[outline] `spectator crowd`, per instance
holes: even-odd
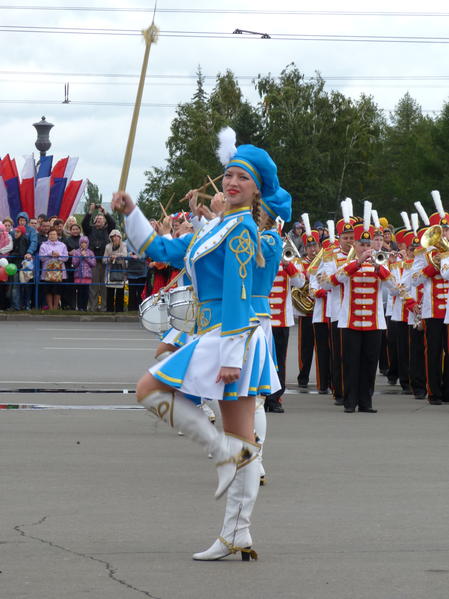
[[[26,212],[19,213],[15,222],[8,216],[0,224],[0,310],[18,311],[32,309],[113,312],[123,312],[127,303],[127,311],[136,311],[142,300],[156,292],[170,281],[178,272],[166,264],[158,263],[138,256],[133,247],[125,241],[113,218],[101,205],[91,204],[81,223],[72,215],[65,221],[55,216],[49,218],[43,214],[31,219]],[[176,236],[192,230],[186,213],[179,213],[156,224],[159,234]]]

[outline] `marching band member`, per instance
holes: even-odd
[[[346,413],[353,413],[358,405],[358,412],[373,413],[378,411],[371,406],[381,342],[381,330],[386,327],[383,309],[381,287],[383,282],[390,286],[394,285],[390,272],[386,267],[374,263],[372,259],[370,218],[371,202],[365,202],[363,223],[359,223],[354,226],[354,234],[356,259],[346,264],[330,278],[344,285],[344,293],[338,325],[342,333],[343,374],[344,404]]]
[[[322,283],[324,287],[330,289],[328,301],[328,314],[331,322],[330,326],[331,330],[331,348],[332,386],[335,406],[344,406],[343,397],[342,364],[341,347],[341,330],[338,325],[343,297],[343,285],[335,279],[329,278],[333,275],[345,264],[354,242],[354,226],[355,220],[352,216],[352,202],[348,202],[348,198],[341,203],[343,219],[338,220],[335,227],[338,235],[339,246],[332,252],[325,252],[323,259],[323,273],[326,278]],[[335,280],[335,284],[331,283]]]
[[[287,260],[283,258],[280,263],[269,298],[271,313],[271,324],[275,343],[278,372],[281,388],[273,394],[269,395],[266,399],[266,411],[284,411],[280,402],[285,389],[286,367],[286,361],[290,327],[294,326],[293,308],[291,296],[291,287],[303,288],[305,282],[305,278],[300,265],[296,265],[294,260]],[[275,408],[279,405],[281,406],[281,410]]]
[[[331,383],[331,366],[330,337],[329,320],[327,307],[329,290],[324,288],[321,284],[320,279],[320,275],[324,268],[323,256],[325,252],[331,249],[331,243],[329,238],[322,241],[322,248],[320,252],[308,269],[309,277],[309,289],[310,295],[314,300],[314,308],[312,318],[312,324],[314,332],[314,345],[316,361],[316,376],[317,386],[319,394],[328,394]],[[312,234],[318,241],[319,237],[318,231],[313,230]]]
[[[275,361],[276,357],[271,322],[271,312],[269,298],[272,286],[278,270],[278,266],[282,258],[283,246],[282,239],[275,226],[277,219],[287,222],[291,220],[291,201],[288,195],[282,197],[278,196],[267,198],[262,203],[258,221],[261,249],[266,265],[262,268],[258,267],[254,269],[252,296],[252,304],[257,317],[264,332],[270,350]],[[268,398],[259,395],[256,400],[256,406],[254,424],[256,439],[260,447],[259,453],[260,473],[260,485],[264,485],[266,481],[266,474],[263,464],[262,458],[267,429],[266,411],[282,413],[284,410],[279,402],[268,403]]]
[[[372,244],[373,250],[377,252],[381,251],[383,244],[383,227],[379,218],[376,210],[372,209],[371,213],[374,230]],[[382,329],[381,338],[381,348],[379,358],[379,370],[384,376],[388,376],[388,367],[387,334],[387,330],[383,330]],[[388,289],[384,286],[382,286],[382,293],[384,312],[385,312],[387,305],[389,296]],[[386,218],[382,218],[383,222],[385,222]],[[388,320],[387,322],[387,328],[388,330]]]
[[[410,384],[416,400],[425,399],[427,394],[426,389],[425,353],[424,348],[424,332],[420,315],[409,311],[408,315],[410,358],[409,362]],[[411,297],[416,301],[418,306],[422,307],[422,302],[423,288],[422,284],[416,286],[413,281],[412,275],[415,258],[415,253],[423,249],[421,245],[421,238],[427,227],[418,229],[418,216],[415,212],[411,217],[414,236],[409,249],[411,259],[413,257],[412,269],[408,269],[408,274],[410,293]]]
[[[299,372],[297,379],[299,388],[307,388],[309,380],[314,348],[314,339],[312,321],[313,303],[309,296],[304,294],[305,299],[312,305],[309,311],[295,306],[295,313],[298,317],[298,337],[297,342],[298,346],[298,366]],[[305,289],[307,289],[308,282],[308,269],[312,261],[318,253],[318,244],[316,239],[312,234],[309,217],[307,213],[301,215],[304,225],[305,231],[302,236],[303,247],[305,248],[306,254],[301,263],[306,280]]]
[[[138,382],[136,392],[139,403],[173,427],[179,427],[185,434],[205,447],[213,455],[218,475],[217,499],[228,489],[225,519],[220,536],[210,548],[193,556],[196,560],[216,560],[239,551],[245,560],[258,557],[251,548],[252,542],[249,530],[251,516],[259,488],[258,448],[254,438],[254,397],[260,392],[268,394],[279,389],[279,383],[263,332],[259,326],[251,305],[252,282],[256,253],[262,265],[257,229],[250,211],[254,203],[277,194],[288,195],[279,185],[276,166],[265,151],[250,145],[243,145],[230,151],[226,157],[223,191],[231,209],[220,219],[213,220],[196,235],[170,240],[157,237],[147,220],[125,192],[114,194],[113,207],[125,213],[127,232],[134,246],[167,263],[177,257],[184,258],[198,301],[197,336],[183,347],[151,368]],[[220,434],[187,397],[219,399],[225,435]]]
[[[444,322],[449,284],[440,271],[441,249],[431,246],[424,255],[425,261],[424,266],[421,260],[415,261],[414,270],[412,277],[415,285],[423,284],[422,318],[424,324],[425,354],[428,400],[431,405],[441,405],[442,401],[449,402],[449,361],[447,327]],[[437,207],[437,212],[433,213],[429,218],[430,227],[428,233],[432,232],[433,226],[439,225],[441,232],[441,240],[449,240],[449,214],[444,211],[438,193],[432,192],[432,196]],[[430,244],[436,243],[435,236],[430,236]],[[424,236],[421,241],[422,245],[426,244]]]
[[[398,360],[398,375],[403,394],[411,394],[410,383],[409,356],[409,332],[408,323],[409,311],[406,307],[406,301],[399,295],[395,294],[393,298],[393,305],[391,319],[395,327],[396,349]],[[410,276],[413,259],[406,259],[407,249],[413,239],[414,235],[413,231],[408,229],[410,225],[407,213],[401,213],[405,227],[402,231],[396,232],[396,241],[400,253],[398,255],[394,270],[391,269],[392,274],[398,286],[410,293],[411,280]]]

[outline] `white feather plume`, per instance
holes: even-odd
[[[371,217],[372,203],[368,201],[365,200],[364,203],[363,221],[364,225],[364,231],[368,231],[370,226]]]
[[[327,223],[327,227],[329,235],[329,241],[333,244],[335,241],[335,224],[333,220],[328,220]]]
[[[303,213],[301,216],[304,226],[305,232],[308,237],[311,236],[311,227],[308,213]]]
[[[234,130],[230,127],[224,127],[218,134],[219,144],[217,150],[217,155],[222,165],[226,166],[237,151],[236,144],[236,134]]]
[[[416,235],[419,227],[419,223],[418,214],[416,213],[412,213],[411,216],[411,221],[412,229],[415,235]]]
[[[407,229],[405,230],[410,230],[412,229],[409,217],[407,213],[407,212],[404,211],[400,213],[404,226]]]
[[[347,200],[345,200],[341,202],[341,208],[344,222],[346,223],[350,223],[350,218],[351,214],[349,204],[348,206]]]
[[[380,229],[381,227],[379,219],[377,210],[373,209],[371,211],[371,215],[373,223],[376,229]]]
[[[354,214],[353,207],[353,203],[351,198],[347,197],[345,200],[348,206],[349,215],[351,218]]]
[[[430,222],[427,213],[426,213],[424,208],[421,203],[420,201],[414,203],[414,205],[418,212],[425,226],[429,226]]]
[[[434,190],[430,192],[435,205],[435,207],[441,219],[445,217],[445,211],[444,211],[441,199],[440,193],[438,190]]]

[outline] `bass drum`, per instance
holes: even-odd
[[[196,320],[197,307],[192,286],[182,286],[169,290],[168,308],[169,322],[175,329],[189,334],[193,334],[195,326]]]
[[[160,335],[170,329],[170,326],[168,312],[168,304],[166,296],[163,294],[155,294],[145,299],[139,306],[139,316],[143,327],[150,332]]]

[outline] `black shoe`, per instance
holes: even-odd
[[[416,400],[421,400],[425,399],[427,395],[426,391],[417,390],[414,394]]]
[[[397,378],[388,378],[388,384],[393,386],[397,384]]]
[[[361,409],[359,407],[358,412],[367,413],[377,413],[378,411],[378,410],[373,408]]]
[[[388,377],[388,369],[384,369],[380,370],[380,372],[383,376]]]
[[[334,405],[337,406],[344,406],[344,401],[342,399],[336,398],[334,402]]]
[[[430,405],[442,405],[442,401],[438,399],[429,399],[428,401]]]
[[[305,390],[308,386],[308,382],[303,381],[299,380],[298,381],[298,387],[300,388],[304,388]]]
[[[411,389],[408,387],[403,387],[400,393],[403,395],[411,395],[412,393]]]
[[[327,389],[321,389],[319,390],[319,394],[329,394],[329,389],[325,388]]]
[[[265,408],[266,412],[275,413],[284,413],[285,411],[281,404],[279,402],[275,401],[274,402],[270,402],[265,404]]]
[[[355,413],[355,409],[349,408],[345,408],[344,411],[346,413]]]

